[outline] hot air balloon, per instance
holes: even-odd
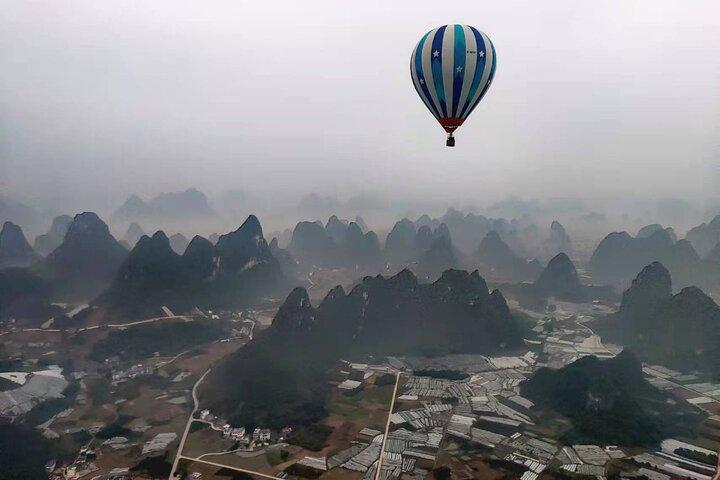
[[[418,94],[424,103],[448,134],[446,146],[455,146],[454,132],[474,110],[489,88],[494,76],[496,65],[496,55],[494,47],[488,36],[475,28],[467,25],[454,24],[438,27],[425,34],[417,44],[411,55],[410,68],[413,83]]]

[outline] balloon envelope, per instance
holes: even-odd
[[[421,38],[411,55],[410,67],[413,84],[420,97],[430,111],[449,134],[459,127],[475,108],[488,90],[493,79],[496,65],[496,55],[494,47],[488,36],[471,26],[455,24],[442,26],[432,30]]]

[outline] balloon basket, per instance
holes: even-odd
[[[449,147],[454,147],[455,145],[455,139],[452,134],[449,134],[446,142],[446,146]]]

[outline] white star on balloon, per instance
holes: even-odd
[[[425,82],[423,78],[422,78],[419,80],[420,84],[424,84]]]
[[[481,51],[480,53],[479,51],[479,55],[480,57],[484,57],[485,53],[486,52]]]
[[[458,66],[456,69],[457,73],[463,72],[462,71],[463,67],[462,66]]]
[[[436,50],[436,51],[433,52],[433,57],[438,57],[440,52]]]

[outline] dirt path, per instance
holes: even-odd
[[[231,466],[225,464],[217,463],[197,458],[182,456],[178,456],[177,459],[178,461],[180,458],[205,464],[236,471],[246,473],[251,475],[269,479],[274,480],[283,480],[278,477],[273,476],[266,474],[254,471],[239,468]]]

